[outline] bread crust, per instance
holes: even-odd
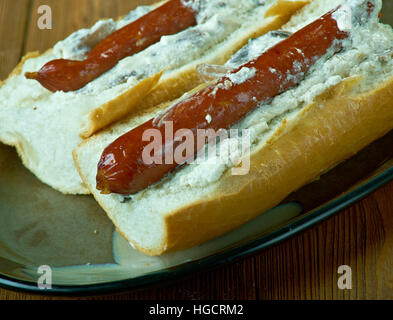
[[[251,156],[251,172],[245,176],[232,176],[230,171],[221,177],[213,193],[205,199],[191,203],[175,211],[168,212],[164,218],[165,238],[156,248],[147,248],[141,243],[137,243],[123,232],[121,228],[111,216],[111,210],[104,201],[97,200],[112,220],[122,235],[140,251],[149,255],[159,255],[199,245],[228,232],[253,219],[277,205],[291,193],[316,179],[329,170],[358,152],[393,129],[393,77],[387,79],[377,87],[365,93],[357,94],[356,89],[361,77],[353,77],[343,81],[314,99],[314,102],[300,110],[295,118],[285,119],[268,142],[254,150]],[[76,152],[74,160],[78,163]],[[79,167],[79,172],[83,175]]]
[[[295,116],[283,120],[280,126],[266,143],[257,147],[252,153],[250,173],[244,176],[233,176],[229,169],[214,186],[214,192],[205,198],[168,213],[163,217],[165,238],[155,248],[146,248],[143,243],[137,243],[121,230],[121,225],[117,225],[116,220],[108,204],[101,198],[96,198],[118,229],[120,234],[133,244],[137,250],[149,255],[159,255],[199,245],[237,228],[277,205],[291,193],[320,177],[324,173],[355,154],[393,129],[393,77],[388,78],[375,88],[360,94],[356,91],[362,78],[358,76],[347,79],[316,97],[312,103],[302,108]],[[81,169],[78,165],[77,150],[74,154],[78,169],[84,179]],[[95,188],[86,182],[89,188]],[[93,138],[99,140],[99,135]]]
[[[127,236],[111,216],[111,210],[103,200],[96,199],[112,220],[122,236],[138,250],[149,255],[158,255],[192,247],[211,240],[244,224],[277,205],[291,193],[320,177],[323,173],[355,154],[374,141],[383,136],[393,129],[393,76],[374,89],[362,94],[355,94],[354,89],[361,79],[360,77],[353,77],[345,80],[321,94],[309,105],[305,107],[293,118],[284,120],[267,143],[256,148],[251,155],[251,162],[250,174],[243,176],[233,176],[229,170],[219,181],[214,193],[202,201],[191,203],[173,212],[168,212],[164,219],[165,231],[164,241],[156,248],[147,248]],[[79,171],[83,177],[81,169],[78,165],[78,154],[74,151],[74,158]],[[99,135],[92,138],[99,139]]]
[[[115,99],[104,104],[90,113],[87,118],[87,122],[81,131],[80,135],[83,140],[88,138],[98,131],[123,118],[139,105],[142,100],[157,84],[162,75],[163,71],[150,77],[143,80],[139,83],[120,95]]]
[[[164,219],[166,236],[164,242],[159,248],[147,249],[135,244],[137,249],[149,255],[157,255],[198,245],[230,231],[249,221],[280,203],[286,196],[316,179],[323,173],[355,154],[372,142],[388,133],[393,127],[393,76],[373,90],[363,94],[354,95],[351,90],[361,78],[352,78],[345,80],[316,98],[314,102],[302,109],[293,120],[285,120],[266,145],[260,147],[252,153],[250,174],[243,176],[233,176],[228,171],[220,180],[216,191],[203,201],[192,203],[174,212],[168,213]]]

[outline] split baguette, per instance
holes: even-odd
[[[393,129],[393,31],[391,27],[375,22],[371,25],[351,32],[353,42],[343,51],[326,61],[320,60],[299,86],[289,90],[251,113],[236,127],[251,129],[254,135],[251,153],[251,166],[249,174],[235,177],[228,168],[216,168],[209,165],[189,165],[179,168],[160,182],[123,201],[118,195],[105,195],[96,190],[97,164],[105,147],[120,136],[155,116],[161,107],[134,114],[130,118],[83,142],[74,152],[74,159],[83,180],[123,236],[137,249],[149,255],[157,255],[198,245],[223,234],[251,220],[276,205],[292,192],[307,184]],[[290,20],[283,30],[295,31],[345,1],[334,1],[314,0]],[[241,50],[251,52],[255,43],[269,41],[269,36],[262,36]],[[381,1],[373,1],[380,6]],[[239,58],[235,55],[232,62]]]
[[[227,13],[209,12],[210,18],[201,24],[201,34],[208,32],[210,20],[210,33],[206,48],[193,45],[193,54],[187,46],[177,47],[175,40],[182,35],[187,40],[189,29],[180,34],[161,38],[160,42],[133,56],[124,59],[114,68],[78,91],[67,93],[60,92],[52,93],[43,88],[38,82],[25,79],[24,72],[36,71],[48,61],[57,58],[83,58],[87,51],[117,27],[111,20],[100,21],[93,28],[77,32],[42,55],[35,53],[28,54],[0,88],[0,141],[6,144],[15,146],[25,165],[41,180],[56,189],[66,194],[86,194],[90,192],[82,182],[73,164],[72,155],[73,149],[86,138],[137,109],[145,109],[179,97],[185,92],[201,84],[194,66],[202,63],[223,64],[233,53],[246,44],[249,38],[258,36],[275,29],[286,23],[294,12],[306,4],[309,0],[271,0],[260,2],[256,0],[239,1],[231,0],[227,2],[240,13],[236,17]],[[119,77],[131,72],[137,72],[139,66],[151,65],[153,72],[135,76],[142,78],[117,84]],[[161,3],[148,7],[141,7],[130,13],[120,24],[134,20]],[[158,60],[161,46],[172,41],[172,50],[176,56],[168,56]],[[157,63],[171,59],[180,61],[171,65]],[[154,47],[158,53],[158,57],[154,57]],[[210,5],[214,5],[214,1],[206,1]],[[116,85],[112,88],[111,81],[115,81]],[[213,30],[215,26],[220,26],[219,30]],[[251,6],[254,10],[244,11]]]

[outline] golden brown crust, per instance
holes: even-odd
[[[137,250],[149,255],[156,255],[188,248],[203,243],[232,230],[249,221],[280,203],[287,195],[318,178],[321,174],[358,152],[369,144],[386,134],[393,128],[393,78],[389,79],[375,89],[363,94],[353,94],[352,89],[362,79],[358,77],[348,79],[316,98],[315,102],[302,109],[293,120],[284,119],[281,125],[275,132],[273,137],[264,145],[255,150],[251,156],[251,165],[250,174],[243,176],[232,176],[229,171],[222,177],[216,192],[207,199],[189,205],[167,215],[165,219],[165,229],[166,239],[159,247],[152,249],[142,247],[119,230],[120,234],[135,246]],[[110,212],[105,203],[97,198],[98,202],[106,212]],[[75,153],[76,164],[79,162]]]
[[[146,96],[157,84],[162,75],[163,71],[143,80],[142,81],[114,99],[102,105],[98,108],[92,111],[88,116],[87,122],[81,132],[80,135],[82,139],[86,139],[95,133],[113,123],[123,118],[140,106],[140,103]]]
[[[267,10],[265,14],[265,18],[269,17],[280,16],[287,22],[294,12],[295,12],[300,9],[304,6],[310,3],[310,0],[301,0],[294,2],[296,1],[288,0],[279,0]]]
[[[376,89],[361,95],[353,95],[351,90],[360,78],[347,80],[318,97],[315,102],[306,107],[293,120],[287,120],[266,145],[262,146],[251,155],[251,170],[247,176],[232,176],[229,171],[221,180],[217,191],[204,201],[191,204],[166,216],[166,242],[163,246],[166,250],[159,248],[152,250],[139,249],[145,253],[155,255],[195,246],[228,232],[249,221],[280,203],[287,195],[319,177],[322,173],[355,154],[368,145],[393,129],[393,78],[389,79]]]

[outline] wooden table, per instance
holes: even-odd
[[[235,263],[212,271],[207,271],[162,287],[155,287],[140,291],[93,298],[96,299],[262,299],[393,299],[393,182],[392,182],[357,204],[313,228],[281,244]],[[4,79],[25,53],[36,50],[43,51],[51,47],[58,41],[77,29],[90,26],[97,20],[104,17],[116,17],[126,13],[138,4],[147,4],[153,1],[128,0],[0,0],[0,78]],[[40,30],[37,26],[38,15],[37,11],[40,5],[48,5],[52,8],[53,22],[53,30]],[[337,283],[339,277],[337,270],[340,265],[347,265],[352,268],[353,276],[352,290],[339,290]],[[0,289],[0,299],[53,299],[50,297],[42,297]]]

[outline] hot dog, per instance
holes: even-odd
[[[43,54],[28,55],[16,69],[0,89],[0,141],[17,147],[28,168],[35,173],[40,180],[63,193],[80,194],[88,193],[73,163],[72,151],[85,139],[133,113],[154,108],[162,103],[178,98],[201,83],[195,67],[200,63],[211,64],[223,64],[251,38],[279,28],[288,21],[293,13],[307,4],[309,0],[267,0],[262,2],[258,0],[194,0],[172,1],[147,6],[140,6],[119,20],[107,19],[98,21],[92,28],[78,30]],[[49,91],[37,81],[25,78],[25,73],[34,73],[44,67],[40,72],[44,84],[54,92]],[[138,35],[138,28],[144,28],[142,34]],[[67,68],[68,64],[76,67]],[[144,35],[146,39],[138,39]]]
[[[379,22],[378,17],[382,4],[380,0],[355,0],[333,1],[315,0],[283,27],[277,38],[277,32],[256,38],[240,50],[222,67],[199,67],[205,80],[217,79],[217,75],[226,74],[213,85],[207,83],[197,93],[191,92],[169,105],[167,112],[158,107],[146,113],[139,113],[84,142],[74,152],[74,159],[81,177],[121,234],[137,249],[147,254],[156,255],[196,246],[229,232],[276,206],[290,194],[309,183],[393,129],[393,29]],[[221,149],[210,154],[207,143],[197,155],[199,148],[191,150],[196,161],[171,163],[166,161],[166,155],[177,152],[176,128],[187,128],[192,133],[201,128],[229,128],[226,132],[241,130],[242,135],[220,139],[218,146],[231,151],[229,161],[220,162]],[[151,140],[142,141],[142,131],[155,131],[160,137],[157,141],[165,140],[167,149],[161,143],[156,154],[163,164],[146,162],[142,152]],[[302,33],[306,25],[313,25],[315,29],[304,37],[298,51],[294,48],[283,47]],[[250,152],[241,154],[244,140],[243,130],[249,130]],[[172,121],[174,137],[164,135],[162,130]],[[233,171],[244,166],[248,158],[249,167],[243,175],[238,175]],[[270,69],[258,59],[263,56],[277,58],[270,60]],[[215,101],[224,101],[230,113]],[[281,48],[281,55],[273,55],[276,48]],[[263,99],[255,107],[253,98]],[[191,145],[198,146],[193,133]],[[214,107],[209,108],[206,102],[214,102]],[[292,34],[293,38],[277,42]],[[295,66],[290,53],[296,55]],[[315,56],[309,47],[314,47]],[[265,70],[265,78],[260,70]]]
[[[143,150],[150,142],[144,142],[142,138],[145,131],[151,129],[157,129],[165,136],[165,122],[172,122],[174,132],[184,128],[189,129],[194,133],[195,141],[194,146],[198,146],[196,133],[197,129],[227,129],[239,121],[256,107],[262,101],[269,101],[279,94],[300,83],[314,63],[331,49],[332,54],[341,50],[339,41],[347,38],[348,34],[339,29],[336,21],[332,16],[340,9],[336,9],[307,26],[272,48],[256,59],[240,67],[221,79],[218,83],[209,87],[189,98],[175,105],[157,120],[153,119],[123,135],[105,149],[98,164],[97,183],[97,189],[105,193],[134,194],[161,180],[164,176],[177,167],[178,163],[145,164],[143,160]],[[252,76],[239,84],[232,80],[232,76],[243,70],[254,70]],[[180,141],[169,140],[164,143],[162,155],[164,159],[166,150],[174,150]],[[207,115],[211,116],[211,121],[206,120]],[[200,150],[195,149],[195,154]]]
[[[52,92],[59,91],[65,92],[78,90],[107,71],[113,68],[121,59],[139,52],[159,41],[162,36],[167,35],[175,34],[196,24],[195,12],[189,7],[184,5],[182,0],[170,0],[161,6],[126,26],[115,32],[100,42],[89,54],[85,60],[80,61],[61,59],[54,60],[49,62],[42,67],[40,71],[33,73],[29,72],[25,74],[26,78],[37,80],[43,86]]]

